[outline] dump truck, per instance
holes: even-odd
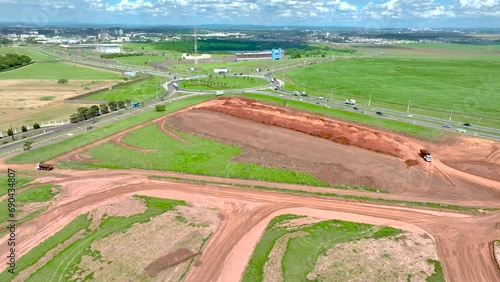
[[[36,169],[39,170],[49,171],[53,169],[55,167],[51,164],[47,164],[49,163],[40,162],[42,163],[37,163],[36,165]]]
[[[432,160],[432,156],[430,152],[426,149],[421,149],[420,152],[421,156],[428,162],[431,162]]]

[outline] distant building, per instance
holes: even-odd
[[[118,33],[120,36],[123,35],[123,31],[124,30],[120,29],[119,28]]]
[[[108,31],[101,31],[98,35],[98,39],[102,41],[106,41],[109,40],[110,35]]]
[[[228,71],[228,69],[226,68],[224,69],[214,69],[214,73],[223,74],[227,73]]]
[[[97,53],[98,52],[105,53],[121,53],[122,51],[122,45],[120,44],[97,44],[95,45]]]
[[[271,51],[257,52],[236,53],[236,61],[260,60],[282,60],[284,56],[284,50],[280,48],[278,49],[272,49]]]

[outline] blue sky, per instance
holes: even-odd
[[[53,22],[97,23],[102,24],[149,24],[193,25],[210,24],[248,24],[278,26],[355,26],[364,28],[411,27],[500,27],[500,0],[370,0],[322,0],[318,1],[296,0],[126,0],[0,0],[0,21],[18,21],[40,26]]]

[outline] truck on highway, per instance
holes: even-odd
[[[42,163],[37,163],[36,165],[36,169],[39,170],[49,171],[53,169],[55,167],[51,164],[47,164],[49,163],[40,162]]]
[[[430,152],[426,149],[421,149],[420,152],[421,156],[428,162],[432,162],[432,156]]]
[[[355,105],[356,104],[354,99],[347,99],[345,102],[345,104],[351,105]]]

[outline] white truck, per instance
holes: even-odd
[[[353,99],[347,99],[345,102],[345,104],[351,105],[355,105],[356,103],[357,102]]]
[[[421,149],[420,152],[421,156],[423,157],[425,161],[430,162],[432,162],[432,158],[433,160],[431,153],[426,149]]]
[[[178,84],[175,82],[171,85],[173,85],[173,87],[177,89],[178,88]]]

